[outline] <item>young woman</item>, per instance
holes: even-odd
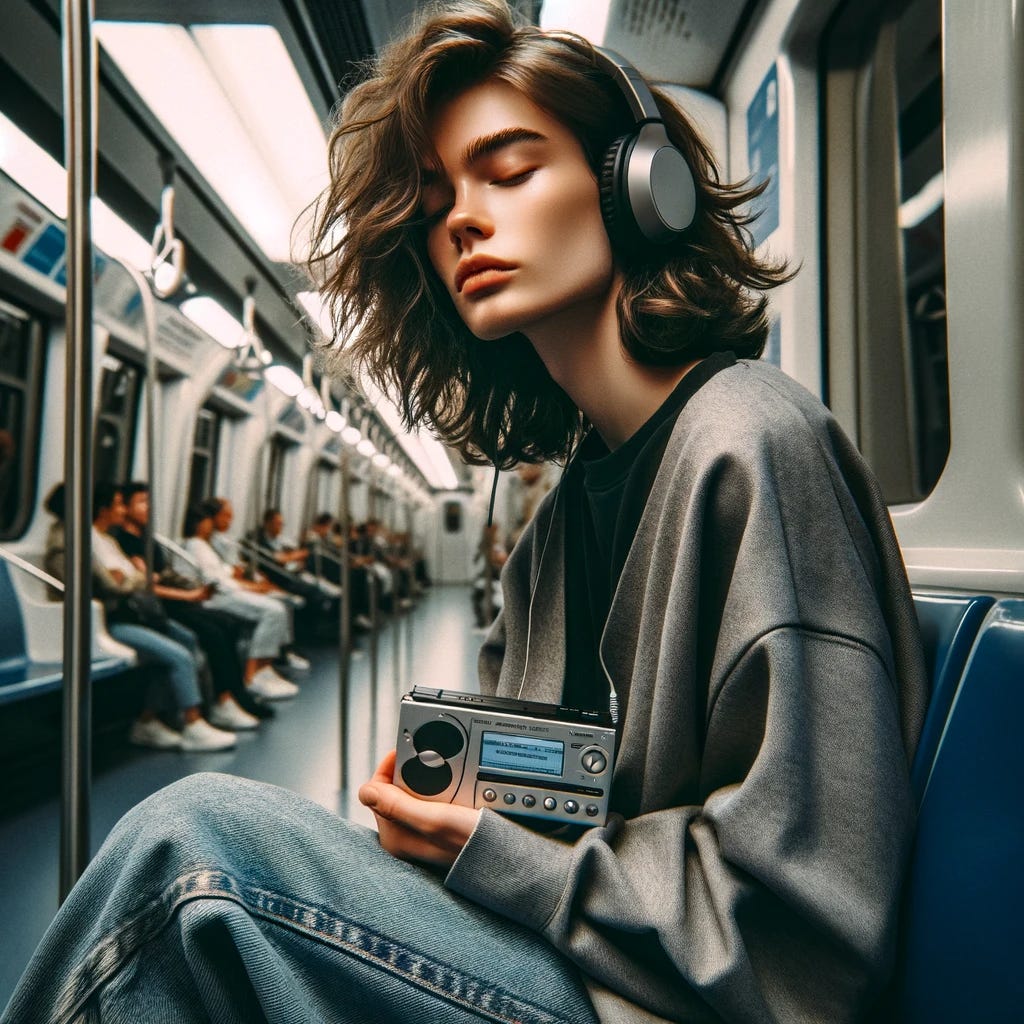
[[[764,290],[787,276],[752,256],[738,211],[752,194],[720,184],[706,148],[681,113],[659,97],[664,124],[695,180],[644,241],[600,181],[610,146],[638,126],[621,80],[584,40],[516,26],[504,3],[480,1],[433,15],[381,57],[374,76],[350,92],[332,141],[333,185],[321,208],[319,269],[340,326],[360,324],[353,352],[382,384],[398,387],[408,420],[429,422],[469,456],[502,465],[552,457],[570,464],[513,551],[503,572],[504,608],[485,644],[480,682],[486,691],[614,710],[620,737],[607,826],[545,834],[520,818],[417,800],[392,785],[393,754],[359,794],[379,820],[379,840],[290,796],[209,777],[160,793],[127,817],[76,890],[39,963],[15,1002],[14,1019],[32,1020],[35,1006],[114,1006],[123,1019],[173,1005],[177,1019],[384,1021],[851,1021],[869,1019],[890,971],[898,896],[913,829],[908,769],[926,697],[912,604],[884,504],[866,467],[823,406],[779,372],[755,361],[766,339]]]

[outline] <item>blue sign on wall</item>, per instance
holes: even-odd
[[[756,245],[760,245],[779,225],[779,164],[778,91],[777,69],[774,63],[760,86],[747,111],[748,149],[748,164],[753,183],[758,183],[768,178],[768,187],[755,203],[753,208],[761,214],[750,227]]]

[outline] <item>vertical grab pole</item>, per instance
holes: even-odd
[[[90,213],[94,168],[92,0],[63,0],[63,46],[65,157],[68,179],[65,400],[66,579],[65,583],[63,652],[65,677],[63,703],[60,899],[62,903],[88,863],[90,848],[91,718],[91,496],[93,267]]]
[[[339,670],[339,728],[340,770],[339,779],[341,792],[346,795],[347,779],[346,761],[349,749],[350,661],[351,635],[351,566],[348,536],[350,472],[348,452],[343,449],[340,458],[340,490],[339,501],[340,559],[341,563],[340,576],[342,591],[339,606],[340,621],[339,626],[340,645]]]
[[[399,581],[403,571],[396,566],[393,571],[392,614],[392,653],[393,683],[398,696],[401,696],[402,681],[401,666],[401,600],[399,594]],[[391,499],[389,503],[388,515],[392,539],[397,532],[397,497],[396,488],[392,487]]]
[[[371,625],[369,658],[370,658],[370,743],[371,759],[375,769],[378,751],[377,744],[378,698],[378,581],[374,572],[370,571],[368,575]]]
[[[413,669],[413,649],[414,645],[413,626],[413,617],[410,613],[406,618],[406,665],[405,690],[411,690],[413,685],[412,681]],[[415,550],[411,506],[407,499],[404,506],[405,512],[406,533],[408,538],[408,551],[412,557]],[[415,580],[415,563],[414,563],[412,580]]]

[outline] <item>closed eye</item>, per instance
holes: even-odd
[[[511,187],[526,182],[535,172],[537,168],[531,168],[510,177],[494,180],[491,184],[501,187]]]

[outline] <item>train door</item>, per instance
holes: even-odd
[[[440,521],[438,530],[437,579],[444,583],[464,583],[472,579],[474,554],[478,545],[479,524],[474,522],[478,517],[471,516],[470,502],[467,496],[459,492],[450,492],[439,496]]]

